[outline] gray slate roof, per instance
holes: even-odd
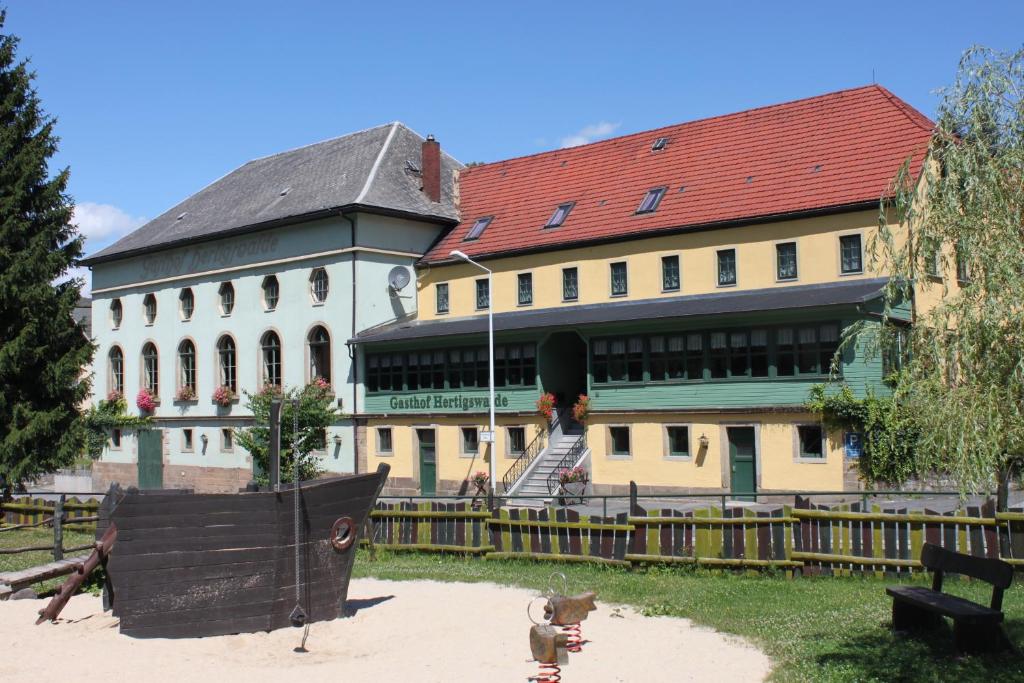
[[[88,338],[92,339],[91,328],[91,312],[92,300],[87,297],[80,297],[73,312],[73,319],[77,322],[81,324]]]
[[[214,182],[125,237],[84,260],[85,265],[176,245],[193,240],[206,240],[343,207],[358,207],[419,216],[444,222],[458,221],[458,215],[453,196],[453,173],[463,165],[442,151],[442,201],[436,204],[429,201],[421,190],[421,137],[403,124],[396,122],[251,161]]]
[[[859,304],[879,297],[888,280],[884,278],[843,281],[823,284],[792,286],[599,304],[581,305],[494,314],[494,332],[502,332],[555,327],[691,317]],[[476,316],[430,321],[403,321],[365,330],[355,336],[355,343],[400,341],[468,334],[487,334],[487,315]]]

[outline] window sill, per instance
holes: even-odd
[[[474,459],[479,457],[479,452],[475,453],[469,453],[463,452],[459,454],[459,458],[470,459]]]
[[[442,316],[449,315],[449,310],[444,310],[446,311],[436,311],[435,314],[437,316]]]
[[[563,298],[561,302],[567,304],[573,304],[578,303],[579,300],[578,297],[574,299],[567,299]]]
[[[517,303],[517,308],[528,308],[533,306],[533,302],[528,302],[530,303]]]
[[[820,465],[827,464],[827,458],[823,456],[824,457],[811,457],[797,456],[794,461],[799,464],[818,464]]]
[[[197,398],[195,399],[174,399],[173,403],[176,405],[195,405],[199,402]]]
[[[664,455],[663,460],[671,462],[689,462],[693,461],[693,455]]]
[[[633,460],[633,456],[630,454],[610,454],[605,457],[610,460],[629,461]]]
[[[628,292],[624,292],[626,293],[612,293],[608,296],[611,298],[623,298],[628,297]]]
[[[776,277],[776,283],[783,284],[795,283],[799,281],[799,277],[782,278]]]
[[[681,287],[675,287],[677,288],[667,289],[663,288],[661,291],[662,294],[677,294],[681,292]]]
[[[840,271],[840,277],[854,276],[863,275],[865,271],[861,270],[855,271]]]
[[[310,304],[314,307],[321,307],[325,305],[325,301],[314,301]]]
[[[720,283],[716,285],[716,288],[721,288],[721,289],[737,287],[738,286],[737,282],[733,282],[731,283]]]

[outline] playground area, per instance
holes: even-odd
[[[72,598],[57,623],[32,626],[43,600],[16,600],[0,603],[0,637],[10,654],[0,664],[0,678],[7,680],[60,680],[71,670],[112,672],[119,679],[143,678],[154,683],[193,680],[198,677],[223,683],[293,680],[317,681],[444,681],[467,680],[522,681],[538,673],[537,663],[530,661],[528,604],[539,594],[535,591],[480,583],[441,583],[433,581],[391,581],[362,577],[351,582],[348,605],[351,617],[310,625],[305,654],[292,651],[302,642],[303,629],[281,629],[272,632],[193,639],[134,639],[118,634],[117,619],[102,611],[100,597],[83,594]],[[598,599],[597,608],[583,624],[584,647],[561,668],[563,681],[760,681],[769,674],[769,657],[739,638],[724,635],[679,618],[643,616],[632,608],[613,606]]]

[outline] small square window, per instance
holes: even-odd
[[[229,451],[233,450],[233,431],[229,428],[223,428],[221,431],[221,450],[225,451]]]
[[[822,459],[825,457],[824,450],[823,428],[819,425],[798,425],[799,458]]]
[[[491,222],[493,220],[493,216],[479,218],[473,225],[469,232],[464,239],[464,241],[470,241],[478,239]]]
[[[518,291],[518,304],[522,306],[533,304],[532,273],[521,273],[517,275]]]
[[[563,289],[563,301],[575,301],[579,299],[578,270],[576,267],[562,269]]]
[[[626,262],[617,262],[610,264],[611,290],[611,296],[625,296],[628,292],[628,275]]]
[[[718,274],[717,278],[718,286],[731,286],[737,284],[736,249],[725,249],[717,251],[717,258]]]
[[[668,141],[668,137],[659,137],[653,142],[651,149],[653,151],[658,151],[663,150],[666,146]]]
[[[449,287],[448,283],[438,283],[435,287],[436,307],[436,311],[438,314],[449,313]]]
[[[183,450],[188,452],[192,451],[194,446],[193,439],[193,429],[182,429],[183,443]]]
[[[462,448],[462,452],[466,454],[477,454],[479,450],[479,433],[476,427],[461,427]]]
[[[840,237],[841,265],[841,270],[842,274],[853,274],[863,272],[861,236],[858,233],[853,235],[844,235]]]
[[[555,210],[553,214],[545,226],[545,228],[552,228],[559,227],[563,224],[574,206],[574,202],[570,202],[559,205]]]
[[[649,190],[643,199],[640,205],[636,210],[636,214],[652,213],[656,210],[666,191],[666,187],[660,187]]]
[[[611,455],[616,456],[630,456],[630,432],[629,427],[623,426],[614,426],[609,428],[609,435],[611,446]]]
[[[388,427],[379,427],[377,430],[377,452],[380,454],[393,454],[392,428]]]
[[[121,447],[122,433],[120,429],[111,429],[110,444],[111,449],[120,449]]]
[[[777,277],[778,281],[794,280],[798,278],[797,261],[797,247],[795,242],[780,243],[776,245],[777,261]]]
[[[668,455],[674,457],[688,457],[690,453],[689,428],[685,426],[667,426]]]
[[[508,441],[508,449],[510,455],[518,455],[524,452],[526,444],[525,435],[525,428],[521,427],[507,427]]]
[[[666,292],[673,291],[679,291],[680,287],[680,264],[678,255],[662,256],[662,290]]]
[[[489,281],[486,279],[476,280],[476,306],[477,310],[488,309],[490,302]]]

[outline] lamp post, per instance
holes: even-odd
[[[492,495],[497,495],[496,484],[495,424],[494,349],[493,305],[492,271],[484,266],[474,261],[464,253],[458,250],[452,250],[448,256],[460,259],[486,272],[488,280],[488,337],[489,359],[489,414],[490,436],[488,451],[490,456],[489,469],[489,476]]]

